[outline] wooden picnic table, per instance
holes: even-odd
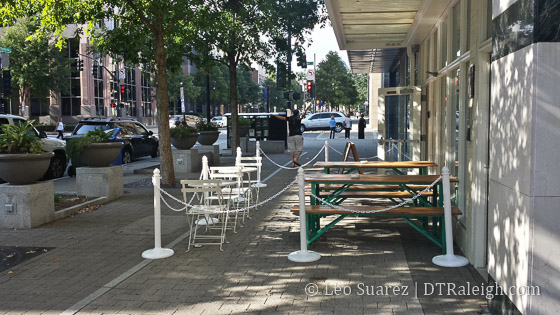
[[[418,185],[428,185],[435,181],[440,176],[436,175],[393,175],[359,174],[307,174],[304,178],[305,182],[311,184],[311,192],[317,196],[325,196],[324,200],[331,203],[338,203],[342,202],[343,193],[347,191],[353,185],[358,185],[362,188],[365,186],[372,186],[372,190],[376,185],[396,185],[400,186],[402,191],[409,192],[411,197],[419,192]],[[441,180],[433,188],[433,200],[430,204],[425,198],[419,197],[418,201],[425,206],[443,206],[443,201],[438,199],[438,192],[441,191]],[[321,193],[321,185],[339,185],[338,189],[329,191],[326,195]],[[311,205],[321,204],[315,198],[311,198]]]
[[[339,204],[347,198],[351,198],[356,191],[349,190],[353,185],[363,188],[368,186],[375,187],[398,186],[411,197],[438,179],[440,175],[400,175],[348,174],[305,174],[304,181],[311,186],[311,193],[321,198],[321,201],[311,197],[311,205],[306,207],[308,245],[347,216],[393,216],[402,218],[414,228],[433,242],[445,252],[445,230],[443,204],[443,200],[437,197],[442,190],[442,180],[438,181],[433,187],[432,191],[425,197],[420,197],[412,204],[399,207],[386,212],[372,213],[360,213],[348,212],[327,206],[325,201],[334,204]],[[363,205],[359,206],[341,205],[343,209],[366,211],[377,210],[387,208],[384,206],[377,206]],[[331,222],[323,226],[321,224],[321,219],[332,215],[339,216]],[[455,206],[452,210],[454,215],[462,214]],[[294,207],[290,210],[295,213],[299,211],[299,207]],[[430,196],[433,198],[431,202],[426,198]],[[380,193],[373,188],[373,193]],[[322,190],[323,187],[331,187],[328,189]],[[395,192],[387,192],[388,196]],[[366,193],[358,192],[358,196]],[[458,181],[455,177],[451,181]]]
[[[420,175],[427,175],[427,167],[436,167],[438,166],[435,162],[431,161],[329,161],[315,162],[314,167],[324,167],[324,174],[329,174],[331,168],[339,168],[344,169],[348,168],[350,170],[347,172],[351,172],[357,169],[360,170],[366,168],[389,168],[394,170],[400,174],[404,174],[398,169],[403,168],[418,168],[420,171]]]

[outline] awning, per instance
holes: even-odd
[[[400,48],[405,48],[410,45],[419,44],[425,39],[452,0],[325,0],[329,15],[340,49],[347,50],[351,69],[355,73],[384,72],[388,70],[398,54]]]

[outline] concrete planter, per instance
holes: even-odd
[[[91,167],[106,167],[110,165],[119,156],[121,148],[124,144],[121,142],[108,142],[104,143],[94,143],[87,146],[83,151],[80,156],[80,160],[85,164]]]
[[[215,143],[218,139],[220,134],[220,131],[199,131],[198,142],[202,145],[211,145]]]
[[[51,152],[45,152],[47,153],[35,154],[0,154],[0,178],[1,178],[11,184],[16,185],[24,185],[31,184],[35,182],[45,175],[49,167],[51,159],[55,153]]]
[[[196,143],[200,134],[196,133],[189,136],[185,138],[175,138],[171,137],[171,142],[174,147],[180,150],[187,150],[193,147]]]

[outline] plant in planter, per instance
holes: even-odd
[[[249,130],[252,124],[252,122],[250,119],[246,118],[238,118],[238,122],[239,128],[240,137],[245,137],[249,134]]]
[[[34,183],[44,175],[48,169],[52,157],[55,153],[42,151],[40,139],[34,135],[32,121],[26,121],[18,125],[14,125],[6,124],[1,126],[2,132],[0,135],[0,178],[11,184],[22,185]]]
[[[197,124],[197,129],[199,133],[198,140],[198,142],[202,145],[210,145],[214,144],[217,140],[220,134],[218,126],[210,122],[211,123],[206,123],[200,120]]]
[[[91,167],[107,167],[118,158],[123,142],[114,142],[111,138],[114,132],[112,131],[107,132],[101,128],[96,128],[82,137],[70,139],[67,144],[66,149],[68,155],[73,161],[73,165],[81,163],[75,163],[79,161]]]
[[[182,150],[187,150],[191,148],[196,144],[199,135],[196,129],[187,125],[183,125],[181,124],[174,128],[170,129],[171,142],[177,149]]]

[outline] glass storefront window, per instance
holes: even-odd
[[[460,31],[461,19],[461,9],[460,7],[461,3],[459,2],[453,7],[452,12],[453,16],[452,27],[452,35],[451,33],[452,41],[452,47],[451,56],[452,60],[454,60],[461,55],[461,44],[460,46],[461,41]]]
[[[486,39],[491,38],[492,38],[494,34],[493,30],[492,17],[492,1],[486,1],[486,22],[487,20],[486,27],[487,25],[486,34]]]
[[[442,22],[441,27],[441,66],[442,68],[446,66],[447,66],[448,62],[447,51],[448,53],[447,46],[447,24],[448,19],[447,18]]]

